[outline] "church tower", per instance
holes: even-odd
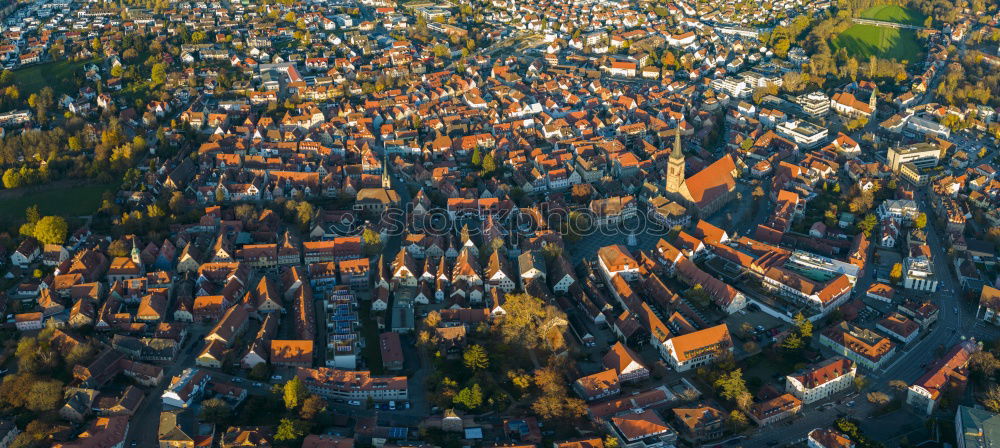
[[[381,182],[382,188],[387,189],[391,189],[391,179],[389,171],[389,160],[387,152],[386,152],[383,159],[382,168],[382,175]]]
[[[869,99],[869,106],[874,114],[877,104],[877,98],[878,90],[877,85],[873,84],[871,93]]]
[[[685,159],[681,149],[680,130],[679,122],[675,132],[674,147],[669,157],[666,180],[666,192],[673,194],[681,194],[685,180]]]
[[[141,257],[141,253],[137,245],[137,238],[133,236],[132,240],[133,246],[130,255],[131,255],[131,259],[135,265],[140,269],[140,273],[144,272],[144,268]]]

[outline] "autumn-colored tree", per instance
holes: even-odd
[[[496,325],[501,337],[505,343],[513,344],[527,350],[546,348],[554,351],[562,349],[565,342],[562,338],[562,332],[567,323],[564,313],[553,305],[544,303],[541,299],[527,294],[513,294],[507,296],[504,307],[507,313]]]
[[[326,400],[317,395],[309,395],[304,401],[300,410],[300,416],[305,420],[313,420],[315,417],[326,409]]]
[[[986,391],[981,400],[983,405],[992,412],[996,413],[1000,413],[1000,385],[993,384]]]
[[[469,410],[474,410],[480,407],[483,401],[483,396],[481,388],[478,383],[470,387],[463,388],[454,398],[453,400],[455,404],[462,406]]]
[[[887,404],[890,400],[890,398],[887,394],[883,392],[871,392],[866,395],[867,400],[871,403],[880,406]]]
[[[982,350],[972,354],[968,364],[970,370],[979,377],[985,379],[993,377],[998,370],[1000,370],[1000,362],[992,352],[986,350]]]
[[[720,396],[734,402],[741,410],[747,410],[752,402],[752,397],[742,376],[742,369],[736,369],[727,373],[723,373],[715,382],[715,387],[718,389]]]
[[[308,392],[303,382],[296,376],[287,382],[286,382],[283,388],[283,396],[286,409],[291,410],[298,408],[303,402],[307,396]]]
[[[892,267],[890,273],[890,281],[895,284],[897,284],[901,281],[903,273],[902,272],[902,264],[897,262]]]
[[[464,365],[471,370],[477,371],[486,369],[489,365],[489,357],[485,349],[482,345],[476,344],[470,347],[464,352],[463,357]]]

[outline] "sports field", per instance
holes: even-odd
[[[870,8],[864,11],[860,14],[861,18],[867,19],[922,26],[926,17],[923,14],[916,10],[895,5],[883,5]]]
[[[62,93],[75,93],[76,87],[71,81],[77,78],[82,78],[84,65],[91,62],[100,61],[97,59],[73,62],[66,60],[47,62],[13,70],[15,84],[19,87],[21,96],[26,97],[32,93],[36,93],[46,86],[51,87],[57,96]]]
[[[101,206],[103,192],[114,189],[112,185],[91,185],[78,185],[37,188],[25,194],[0,198],[0,222],[7,224],[23,220],[25,209],[33,205],[38,205],[41,215],[58,215],[66,217],[72,217],[92,214]]]
[[[914,30],[855,24],[840,34],[832,40],[833,49],[846,48],[849,55],[862,60],[866,59],[871,55],[881,58],[912,62],[917,61],[922,51]]]

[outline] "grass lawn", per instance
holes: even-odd
[[[43,63],[13,71],[15,83],[20,90],[21,97],[25,98],[32,93],[36,93],[46,86],[52,87],[57,96],[62,93],[76,90],[76,86],[72,81],[77,78],[82,78],[84,65],[98,60],[98,59],[75,62],[64,60]]]
[[[916,10],[895,5],[882,5],[870,8],[862,12],[861,17],[867,19],[922,26],[926,17],[920,12]]]
[[[48,189],[41,189],[27,193],[18,197],[3,198],[0,202],[0,221],[19,221],[23,220],[25,209],[32,205],[38,205],[41,215],[57,215],[67,217],[79,216],[92,214],[100,207],[103,192],[115,189],[113,185],[99,185],[68,186]]]
[[[860,60],[866,60],[872,55],[881,58],[913,62],[918,60],[923,50],[917,39],[915,31],[895,29],[894,28],[855,24],[840,34],[832,40],[833,49],[846,48],[848,54]]]

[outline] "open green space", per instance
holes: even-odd
[[[922,26],[926,17],[920,12],[916,10],[895,5],[880,5],[868,9],[860,13],[861,18],[882,21]]]
[[[66,186],[53,188],[44,188],[29,192],[17,197],[5,197],[0,200],[0,220],[9,222],[23,220],[25,209],[33,205],[38,205],[40,213],[44,215],[57,215],[67,217],[72,217],[92,214],[101,206],[103,192],[115,189],[113,185],[99,185]]]
[[[855,24],[832,39],[832,44],[835,49],[845,48],[849,55],[861,60],[865,60],[874,55],[879,58],[913,62],[919,60],[922,49],[914,30]]]
[[[35,93],[47,86],[51,87],[56,95],[76,90],[76,85],[72,80],[83,77],[83,68],[86,64],[98,61],[95,59],[75,62],[66,60],[53,61],[18,69],[13,72],[15,84],[19,89],[22,97]]]

